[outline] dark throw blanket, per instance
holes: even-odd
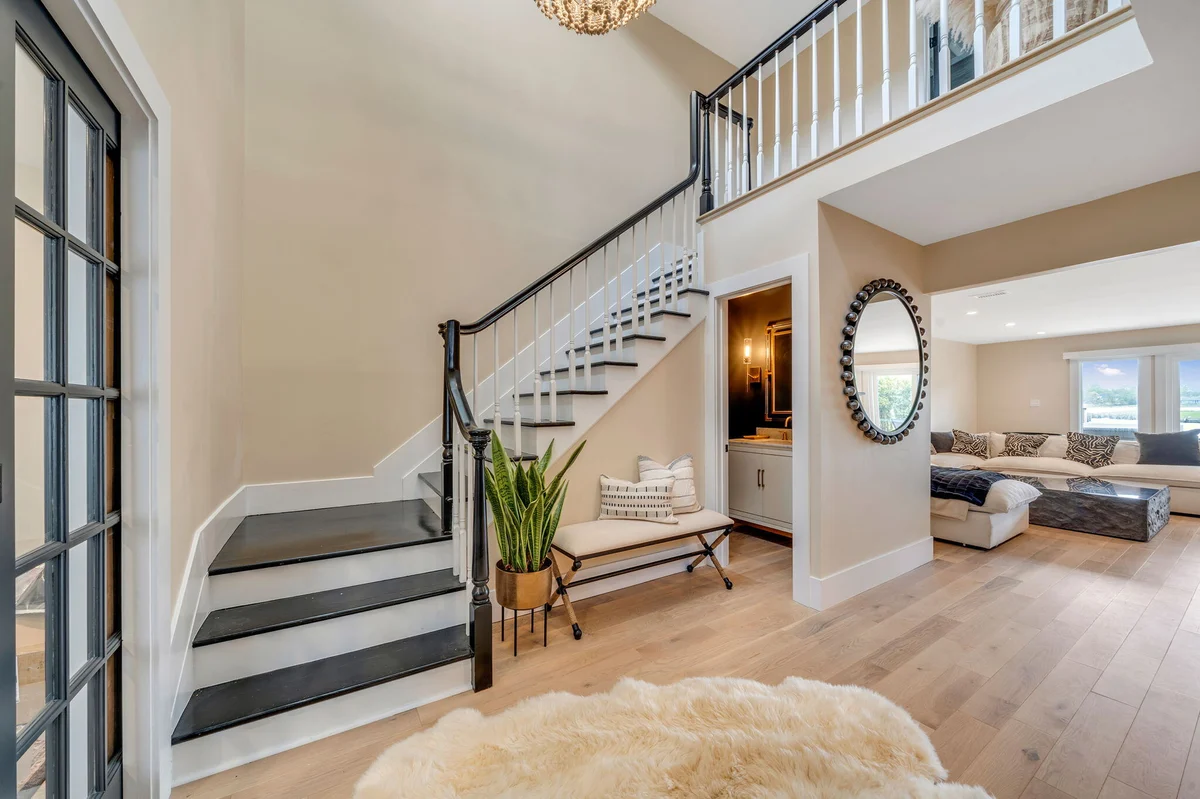
[[[976,506],[982,506],[992,485],[1002,480],[1011,479],[1002,474],[979,470],[966,470],[931,466],[931,497],[941,499],[962,500]]]

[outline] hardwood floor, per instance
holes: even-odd
[[[561,610],[550,618],[550,647],[541,648],[541,629],[521,631],[519,659],[497,640],[497,686],[483,693],[461,695],[175,789],[175,799],[350,797],[357,778],[389,744],[431,725],[451,709],[469,706],[491,714],[531,695],[558,689],[582,694],[606,690],[623,675],[661,683],[698,675],[740,676],[775,683],[790,675],[870,687],[906,707],[928,732],[953,780],[982,785],[999,799],[1146,799],[1200,799],[1200,519],[1177,517],[1148,545],[1036,527],[989,553],[937,542],[933,562],[820,614],[790,601],[791,550],[757,538],[735,533],[729,571],[736,588],[728,593],[710,570],[679,575],[577,603],[585,638],[575,642]]]

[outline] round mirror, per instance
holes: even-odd
[[[920,317],[907,291],[896,281],[882,279],[873,281],[856,294],[847,314],[839,356],[845,395],[852,418],[865,436],[883,444],[894,444],[906,437],[915,426],[926,395],[929,356]]]

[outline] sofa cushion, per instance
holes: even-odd
[[[1064,435],[1049,435],[1044,443],[1039,448],[1038,454],[1040,457],[1065,459],[1067,446],[1067,437]]]
[[[1075,432],[1067,433],[1068,443],[1066,455],[1067,460],[1087,465],[1093,468],[1098,468],[1110,465],[1115,448],[1120,439],[1116,436],[1098,436]]]
[[[992,485],[982,506],[968,508],[969,511],[988,513],[1006,513],[1022,506],[1030,504],[1041,496],[1041,492],[1032,486],[1024,482],[1016,480],[1002,480]]]
[[[718,531],[733,526],[734,522],[724,515],[708,508],[679,517],[678,525],[668,525],[647,521],[615,520],[597,520],[562,526],[557,532],[553,543],[555,547],[575,557],[586,557],[591,555],[664,540],[675,540],[704,532]]]
[[[1002,457],[986,460],[979,467],[990,471],[1005,472],[1011,471],[1072,476],[1090,476],[1096,471],[1091,467],[1074,461],[1058,458],[1028,457]]]
[[[1200,444],[1197,440],[1197,435],[1200,431],[1192,430],[1173,433],[1152,434],[1135,433],[1140,449],[1139,464],[1160,465],[1200,466]]]
[[[1117,480],[1124,479],[1150,484],[1175,486],[1200,489],[1200,467],[1194,466],[1139,464],[1115,464],[1094,470],[1092,476],[1100,478]]]
[[[954,441],[950,452],[956,454],[970,455],[983,458],[989,457],[989,442],[987,434],[975,435],[958,430],[953,430]]]
[[[1042,434],[1028,434],[1012,433],[1005,435],[1005,444],[998,457],[1036,457],[1040,454],[1039,449],[1050,436]]]
[[[1112,464],[1134,464],[1139,462],[1140,458],[1140,447],[1137,441],[1127,441],[1123,440],[1118,442],[1114,450],[1112,458]]]
[[[977,456],[948,452],[946,453],[941,453],[931,456],[931,463],[936,466],[948,468],[968,469],[977,468],[987,459]]]
[[[931,442],[934,448],[937,453],[945,453],[950,452],[953,445],[954,438],[952,432],[931,432]]]

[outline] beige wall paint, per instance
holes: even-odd
[[[726,63],[649,15],[604,38],[577,37],[546,20],[534,9],[499,3],[474,4],[469,11],[438,0],[257,0],[247,5],[246,231],[244,341],[247,483],[276,482],[364,474],[439,413],[442,348],[436,325],[447,318],[476,319],[685,175],[688,167],[688,102],[691,89],[710,89],[734,70]]]
[[[982,345],[978,346],[978,429],[996,431],[1065,432],[1070,429],[1070,377],[1069,362],[1063,359],[1063,353],[1151,346],[1200,343],[1200,325],[1180,326]],[[1040,400],[1040,407],[1030,407],[1030,399]]]
[[[948,291],[1200,240],[1200,173],[1193,173],[1086,203],[936,243],[925,248],[927,289],[932,292]]]
[[[929,396],[929,402],[932,430],[945,431],[957,428],[966,431],[976,430],[977,413],[978,349],[976,345],[932,337],[930,341],[931,364]]]
[[[821,436],[821,514],[819,558],[813,555],[813,575],[823,578],[929,536],[928,493],[928,463],[929,413],[922,413],[912,434],[898,445],[882,446],[866,439],[848,416],[837,356],[840,332],[850,302],[865,283],[882,276],[896,280],[908,289],[918,307],[927,309],[927,298],[922,291],[922,247],[842,211],[823,204],[819,206],[819,303],[822,352],[818,357],[819,380],[816,402],[820,405],[821,423],[812,433]],[[871,504],[878,512],[867,512],[862,503],[862,486],[871,485]]]
[[[244,94],[244,17],[242,0],[117,0],[168,99],[172,113],[171,343],[172,599],[178,592],[194,535],[204,520],[242,484],[242,442],[241,289],[243,214]]]

